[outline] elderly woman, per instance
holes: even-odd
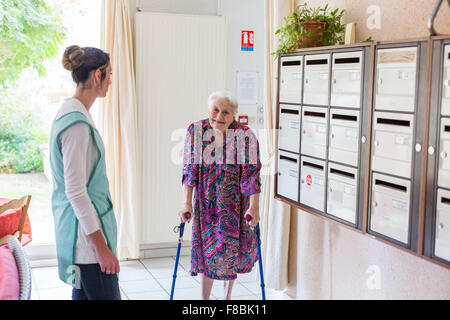
[[[193,213],[193,229],[190,273],[194,276],[201,272],[202,299],[209,299],[214,280],[224,280],[225,299],[230,300],[233,285],[238,273],[249,273],[257,259],[255,233],[250,229],[259,222],[260,164],[258,142],[252,131],[235,120],[238,107],[236,100],[229,93],[217,91],[211,94],[208,100],[209,118],[193,123],[189,126],[185,144],[183,176],[184,204],[179,213],[182,222],[187,221],[184,215],[185,211]],[[252,217],[251,222],[247,223],[244,216],[249,213]],[[194,188],[195,194],[192,200]]]

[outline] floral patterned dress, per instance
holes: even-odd
[[[185,141],[183,175],[182,183],[194,187],[192,240],[191,263],[190,274],[194,276],[201,272],[210,279],[225,280],[231,280],[236,278],[238,273],[250,272],[257,258],[255,233],[246,224],[244,217],[249,205],[249,196],[256,193],[260,193],[260,171],[261,167],[258,142],[252,131],[235,121],[229,127],[222,146],[216,146],[209,119],[205,119],[191,124],[188,128],[187,136]],[[228,134],[231,132],[239,132],[245,135],[245,145],[238,139],[239,135]]]

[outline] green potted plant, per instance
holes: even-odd
[[[279,55],[301,48],[335,45],[343,43],[343,34],[345,27],[341,22],[343,16],[345,11],[338,8],[334,10],[329,9],[328,4],[323,7],[312,8],[307,6],[307,2],[304,5],[298,6],[294,12],[288,16],[284,17],[285,25],[276,31],[275,34],[280,36],[279,41],[279,45],[277,49],[273,54]]]

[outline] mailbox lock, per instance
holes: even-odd
[[[381,85],[383,81],[382,81],[381,77],[379,80],[378,78],[378,84]]]
[[[305,84],[308,84],[308,79],[305,79]]]
[[[379,146],[380,144],[380,143],[377,139],[374,144],[375,146]]]
[[[330,139],[334,139],[335,135],[334,137],[334,133],[331,133],[330,135]]]
[[[441,229],[445,228],[444,227],[444,224],[443,223],[439,223],[440,230]]]
[[[329,192],[333,192],[333,190],[330,186],[329,191]]]
[[[279,171],[278,176],[281,176],[281,172],[280,173]]]
[[[379,204],[375,201],[373,201],[372,205],[374,206],[372,207],[377,207],[378,205]]]
[[[417,143],[415,146],[415,148],[416,152],[420,152],[422,149],[421,144]]]
[[[364,136],[362,136],[361,140],[364,145],[366,142],[366,137]]]
[[[448,79],[447,78],[444,82],[445,87],[446,86],[450,86],[450,80]]]
[[[444,159],[447,157],[447,152],[443,151],[442,153],[441,151],[441,158]]]
[[[433,155],[435,151],[434,147],[432,146],[431,145],[428,149],[428,153],[429,155]]]
[[[279,130],[282,130],[282,126],[281,127],[280,125]]]

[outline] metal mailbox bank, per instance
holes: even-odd
[[[301,104],[302,80],[303,66],[302,64],[303,60],[302,56],[294,56],[292,57],[285,57],[281,58],[280,81],[280,91],[279,96],[280,102],[287,103]]]

